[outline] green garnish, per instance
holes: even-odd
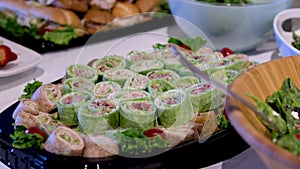
[[[139,128],[133,128],[123,131],[119,131],[113,135],[116,137],[119,144],[122,152],[134,155],[149,153],[156,149],[165,148],[168,146],[168,141],[165,140],[159,136],[154,136],[156,137],[149,138],[143,134],[143,130]]]
[[[43,149],[42,145],[43,143],[44,138],[41,135],[37,134],[29,134],[25,133],[26,129],[26,127],[17,125],[16,127],[15,125],[15,130],[13,134],[10,134],[10,136],[13,140],[12,145],[13,147],[22,149],[27,148],[34,148]]]
[[[206,44],[206,40],[202,39],[202,38],[198,36],[194,38],[182,38],[180,41],[178,38],[172,37],[168,40],[168,43],[171,43],[176,44],[180,46],[187,45],[185,46],[191,47],[189,48],[193,51],[196,51],[202,46]]]
[[[292,33],[293,40],[291,44],[292,44],[292,46],[299,50],[300,50],[300,36],[297,34],[296,33],[294,30]]]
[[[18,100],[22,100],[24,98],[28,98],[30,99],[32,95],[42,84],[42,82],[35,79],[34,78],[34,82],[30,83],[27,83],[24,89],[23,90],[24,94],[21,95],[18,99]]]

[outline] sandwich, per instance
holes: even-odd
[[[86,31],[90,34],[92,34],[100,30],[105,31],[103,30],[108,30],[108,27],[106,26],[105,25],[109,23],[113,20],[113,18],[110,12],[102,10],[94,9],[90,9],[85,15],[82,20],[83,25]]]
[[[83,35],[83,28],[80,20],[78,16],[73,12],[69,10],[62,9],[48,6],[37,5],[33,3],[29,4],[25,3],[25,1],[11,0],[0,0],[0,27],[13,34],[14,36],[22,38],[28,35],[37,39],[43,39],[52,42],[56,44],[68,44],[70,40],[79,36]]]
[[[50,4],[56,7],[70,10],[77,12],[87,12],[88,8],[88,4],[89,5],[87,0],[52,0],[54,1]]]

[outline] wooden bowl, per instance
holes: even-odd
[[[272,142],[271,135],[269,131],[255,114],[255,113],[243,104],[233,98],[227,97],[226,102],[226,110],[232,125],[239,134],[257,153],[268,168],[273,169],[293,169],[300,168],[300,157],[293,154],[289,151],[279,146]],[[231,84],[230,88],[239,95],[253,104],[256,105],[254,101],[246,95],[252,93],[259,98],[264,100],[268,96],[279,90],[284,80],[289,77],[300,88],[300,55],[297,56],[291,56],[270,61],[259,65],[242,74]]]

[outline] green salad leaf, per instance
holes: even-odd
[[[44,36],[43,35],[43,39],[48,40],[56,44],[62,45],[66,45],[69,44],[70,40],[77,38],[77,34],[75,29],[73,27],[69,26],[66,29],[62,30],[57,30],[49,32],[46,32]]]
[[[292,44],[292,46],[299,50],[300,50],[300,36],[297,34],[296,33],[294,30],[292,33],[293,40],[291,44]]]
[[[24,89],[23,90],[24,94],[21,95],[18,99],[18,100],[22,100],[24,98],[28,98],[30,99],[32,95],[42,84],[42,82],[35,79],[34,80],[32,83],[27,83]]]
[[[17,125],[16,127],[15,125],[15,130],[13,134],[10,135],[10,136],[13,140],[12,145],[13,147],[22,149],[27,148],[32,148],[30,147],[41,149],[43,149],[42,145],[43,143],[44,138],[41,135],[37,134],[29,134],[25,133],[26,129],[26,127]]]
[[[131,128],[123,131],[119,131],[114,134],[121,148],[121,151],[132,155],[136,155],[140,154],[151,153],[153,150],[158,149],[166,148],[168,145],[168,141],[164,140],[163,138],[159,136],[154,136],[156,137],[149,138],[143,134],[143,129],[137,128]]]

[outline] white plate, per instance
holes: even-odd
[[[7,63],[4,67],[0,67],[0,77],[5,77],[14,75],[20,73],[24,72],[34,67],[41,62],[42,58],[40,54],[32,50],[20,45],[2,37],[0,37],[0,40],[3,41],[3,44],[6,45],[11,48],[11,50],[17,54],[18,56],[19,57],[15,60]]]

